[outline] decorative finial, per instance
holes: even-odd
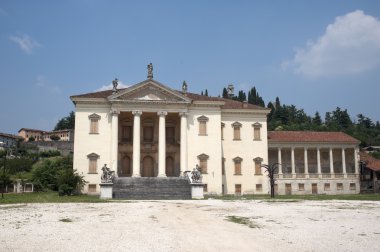
[[[147,78],[152,79],[153,77],[153,67],[152,63],[151,63],[147,65],[148,73]]]
[[[113,86],[113,88],[112,93],[116,93],[117,92],[118,80],[116,77],[112,82]]]
[[[182,92],[185,96],[187,92],[187,86],[188,88],[186,81],[183,81],[182,90]]]

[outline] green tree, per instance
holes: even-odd
[[[322,120],[318,111],[317,111],[314,116],[312,120],[312,124],[315,126],[321,126],[322,124]]]
[[[72,110],[69,115],[69,116],[63,118],[59,120],[54,129],[55,130],[72,129],[76,128],[75,127],[75,114]]]
[[[54,134],[50,136],[50,139],[54,141],[56,141],[60,140],[60,137],[58,135]]]
[[[223,88],[222,97],[228,99],[226,98],[230,98],[228,96],[228,92],[226,88],[225,87]]]
[[[206,88],[204,95],[207,96],[208,96],[208,90]]]

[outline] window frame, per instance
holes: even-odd
[[[90,134],[99,134],[99,122],[101,118],[102,117],[95,113],[92,114],[88,116],[90,123],[89,135]]]
[[[262,139],[262,135],[261,137],[262,133],[261,132],[262,124],[258,122],[257,122],[253,124],[252,123],[253,131],[253,140],[256,141],[261,141]],[[258,136],[257,137],[256,132],[258,132]]]
[[[197,157],[199,161],[199,166],[201,170],[201,173],[204,174],[208,174],[208,162],[209,156],[206,154],[203,153],[197,156]],[[204,166],[205,164],[205,168]]]
[[[209,118],[203,115],[197,118],[198,122],[198,135],[201,136],[205,136],[209,135],[207,133],[207,123],[209,120]]]
[[[234,175],[242,175],[242,162],[244,160],[240,157],[238,156],[233,159],[234,165]]]
[[[233,129],[233,141],[241,141],[241,132],[242,124],[238,122],[235,122],[232,124],[231,125]]]
[[[87,155],[88,160],[88,174],[98,174],[98,159],[101,157],[97,154],[95,153],[91,153]],[[94,165],[95,167],[92,166]]]
[[[260,176],[258,175],[263,175],[262,169],[262,165],[261,167],[263,160],[263,158],[259,157],[257,157],[253,159],[255,166],[254,176],[255,175]],[[261,173],[257,173],[258,170]]]

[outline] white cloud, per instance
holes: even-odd
[[[295,73],[311,77],[325,77],[347,75],[362,73],[380,66],[380,21],[374,17],[365,14],[360,9],[342,16],[337,17],[334,23],[328,25],[324,34],[315,41],[308,41],[305,48],[296,50],[295,56],[291,61],[283,62],[282,67],[286,69],[290,67]]]
[[[113,84],[111,83],[107,85],[104,85],[100,88],[94,91],[96,91],[96,92],[100,91],[111,90],[113,89]],[[118,84],[117,89],[120,89],[129,87],[129,85],[124,84],[119,80],[118,79]]]
[[[39,88],[46,90],[51,93],[54,94],[59,94],[61,93],[61,89],[57,86],[50,84],[46,77],[42,75],[38,75],[37,78],[35,85]]]
[[[32,53],[34,49],[41,46],[40,43],[33,39],[27,35],[25,34],[21,34],[23,35],[14,36],[10,36],[10,40],[17,44],[25,53],[30,54]]]

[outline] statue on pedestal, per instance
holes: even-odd
[[[114,171],[111,171],[110,168],[109,169],[105,163],[104,166],[102,168],[101,182],[104,183],[112,183],[113,181],[114,175]]]
[[[147,65],[148,73],[147,77],[150,79],[154,78],[153,77],[153,67],[152,63],[151,63]]]

